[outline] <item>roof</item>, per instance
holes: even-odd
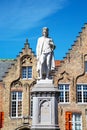
[[[15,62],[15,60],[14,59],[10,60],[12,59],[0,59],[0,81],[4,80],[3,79],[3,78],[8,71],[9,67],[10,69],[12,64],[13,65]],[[55,60],[55,66],[58,67],[59,67],[62,61],[60,60]]]
[[[5,76],[5,73],[9,71],[7,70],[12,67],[10,66],[15,63],[15,60],[11,60],[7,59],[9,60],[0,60],[0,81],[2,81],[4,76]]]
[[[55,60],[55,67],[59,67],[63,61],[61,60]]]

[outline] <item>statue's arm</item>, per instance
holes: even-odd
[[[50,47],[53,51],[56,47],[52,39],[50,37],[49,45],[50,43]]]

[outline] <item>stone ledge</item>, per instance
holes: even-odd
[[[39,124],[41,125],[33,125],[31,126],[31,130],[60,130],[58,125],[43,125]]]
[[[39,79],[41,80],[37,80],[37,84],[53,84],[53,80],[51,79]]]

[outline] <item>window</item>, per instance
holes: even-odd
[[[87,72],[87,61],[85,61],[85,72]]]
[[[22,92],[11,92],[11,117],[22,117]]]
[[[69,84],[59,84],[58,87],[59,93],[60,91],[59,102],[62,103],[68,103],[69,101]]]
[[[80,113],[78,113],[66,112],[65,117],[65,122],[66,120],[65,126],[65,130],[82,130],[82,117]]]
[[[30,115],[32,118],[33,114],[33,96],[31,94],[30,101]]]
[[[30,66],[26,67],[22,67],[22,78],[24,79],[28,79],[32,78],[32,67]]]
[[[0,112],[0,128],[3,128],[4,122],[4,112]]]
[[[72,130],[82,130],[82,123],[81,114],[79,114],[75,113],[75,115],[73,112],[72,117]]]
[[[83,85],[79,84],[81,85],[77,85],[77,102],[80,103],[87,103],[87,85],[85,84]]]

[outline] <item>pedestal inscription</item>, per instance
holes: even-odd
[[[42,100],[42,101],[40,105],[40,123],[42,124],[46,123],[44,124],[50,124],[51,122],[51,103],[50,99],[46,99]]]

